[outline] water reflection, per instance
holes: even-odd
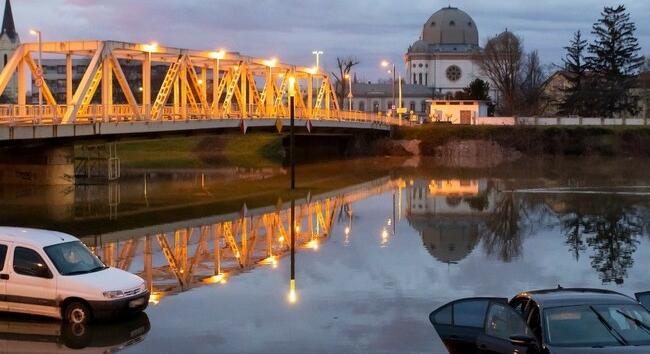
[[[557,224],[566,239],[566,245],[576,261],[588,252],[592,268],[597,272],[603,284],[613,283],[622,284],[634,262],[633,256],[642,237],[647,235],[650,218],[645,197],[649,193],[641,191],[623,193],[611,188],[594,192],[583,189],[536,189],[532,194],[530,190],[511,190],[505,181],[497,180],[477,179],[473,180],[417,180],[409,187],[407,215],[410,225],[420,233],[424,245],[432,256],[441,262],[455,264],[463,260],[481,243],[486,256],[493,256],[503,262],[511,262],[521,256],[524,238],[534,234],[541,228],[553,229]]]
[[[244,205],[239,213],[231,213],[169,224],[155,225],[135,231],[107,233],[81,239],[107,264],[137,274],[144,279],[151,293],[150,302],[157,305],[163,297],[206,284],[226,284],[229,278],[256,268],[265,266],[276,268],[280,258],[290,254],[292,261],[289,302],[296,302],[295,272],[293,260],[296,249],[315,251],[329,238],[336,215],[347,215],[351,229],[352,212],[351,203],[393,190],[401,182],[384,177],[377,180],[316,196],[310,196],[288,202],[278,201],[275,206],[249,209]],[[291,219],[295,213],[294,233],[291,232]]]
[[[81,350],[86,353],[112,353],[117,352],[143,341],[150,328],[149,318],[144,312],[137,316],[117,323],[94,324],[90,325],[78,324],[73,325],[47,319],[29,318],[21,316],[5,315],[0,319],[0,353],[75,353]]]
[[[432,331],[426,316],[436,305],[462,296],[509,296],[520,290],[560,285],[614,288],[629,294],[647,288],[646,259],[650,257],[648,200],[650,175],[634,175],[638,168],[615,168],[582,162],[551,168],[543,164],[490,170],[460,170],[428,165],[416,168],[387,158],[301,166],[298,170],[299,192],[287,193],[287,177],[280,171],[258,174],[261,179],[223,179],[200,171],[138,174],[120,181],[117,208],[112,212],[111,186],[79,186],[73,189],[25,192],[0,186],[0,217],[12,224],[56,229],[76,234],[109,264],[141,275],[154,293],[148,312],[154,325],[145,342],[133,348],[133,352],[215,352],[432,352]],[[295,225],[290,225],[291,199],[295,200]]]

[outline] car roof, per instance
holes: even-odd
[[[540,307],[547,308],[554,307],[596,304],[638,304],[636,300],[626,295],[614,291],[603,289],[579,288],[557,288],[555,289],[548,289],[529,291],[520,293],[516,297],[523,297],[533,299]]]
[[[0,242],[4,241],[7,242],[18,243],[35,247],[44,247],[56,244],[73,241],[79,241],[76,237],[63,233],[55,231],[37,229],[13,227],[0,227]]]

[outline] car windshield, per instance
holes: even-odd
[[[589,305],[552,308],[544,310],[545,337],[549,345],[565,347],[594,347],[636,345],[645,345],[650,344],[650,313],[640,305]]]
[[[92,252],[79,241],[73,241],[45,247],[44,250],[61,275],[73,275],[84,274],[99,271],[107,268]]]

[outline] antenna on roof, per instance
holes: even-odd
[[[559,284],[558,283],[557,289],[563,289],[563,287]]]

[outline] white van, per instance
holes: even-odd
[[[107,266],[76,238],[67,234],[51,231],[20,228],[0,227],[0,311],[32,314],[59,318],[71,323],[85,323],[93,319],[108,319],[130,313],[137,313],[142,311],[148,306],[149,292],[141,278],[131,273]]]

